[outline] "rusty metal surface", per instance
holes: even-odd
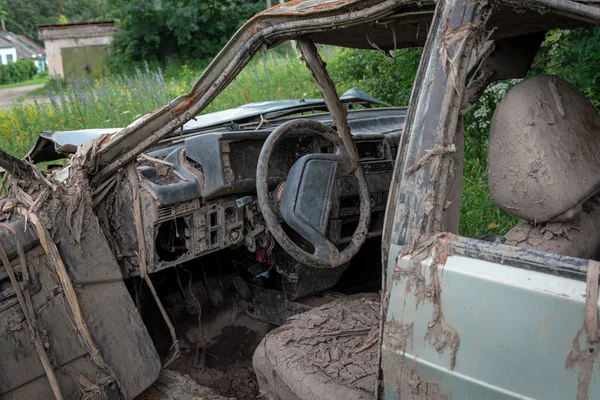
[[[461,125],[459,119],[471,51],[485,35],[484,26],[491,8],[485,3],[480,4],[471,0],[449,0],[438,4],[415,83],[405,129],[396,162],[395,176],[396,184],[392,185],[384,229],[388,240],[400,249],[398,254],[389,258],[395,260],[387,274],[383,274],[384,299],[382,303],[382,316],[386,322],[381,330],[383,387],[386,399],[403,398],[412,395],[419,399],[448,399],[453,379],[448,379],[445,386],[439,377],[432,374],[419,376],[420,371],[427,368],[412,351],[410,342],[406,346],[384,345],[395,341],[396,334],[389,331],[396,321],[403,324],[414,322],[420,328],[424,319],[426,330],[403,327],[403,334],[415,340],[420,351],[440,355],[435,367],[444,372],[439,375],[453,374],[461,341],[460,335],[444,317],[442,309],[443,300],[437,276],[437,262],[442,256],[440,241],[436,235],[447,230],[446,211],[448,207],[449,183],[458,167],[452,155],[456,152]],[[410,308],[409,317],[396,318],[398,311]],[[421,263],[433,258],[429,271],[423,269]],[[409,262],[401,268],[398,262],[404,256],[409,257]],[[407,371],[408,376],[401,376],[400,371]],[[403,298],[409,299],[413,300],[402,303]]]
[[[594,24],[598,24],[600,17],[600,9],[596,6],[586,4],[582,1],[560,0],[504,0],[503,2],[518,8],[520,7],[532,9],[542,12],[547,11],[551,11],[570,17],[589,21]]]
[[[358,3],[362,0],[295,0],[276,5],[267,10],[263,11],[259,15],[291,14],[304,14],[318,12],[325,10],[330,10],[335,9],[355,3]]]

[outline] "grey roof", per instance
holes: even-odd
[[[0,48],[14,48],[15,46],[10,42],[0,37]]]
[[[18,59],[36,59],[38,54],[46,55],[44,49],[34,42],[28,38],[22,35],[18,35],[8,31],[3,34],[0,33],[0,40],[10,43],[12,47],[15,47]]]

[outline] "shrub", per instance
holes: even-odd
[[[379,51],[371,50],[344,49],[329,62],[328,68],[335,82],[346,82],[358,87],[367,93],[381,100],[396,106],[407,106],[421,55],[421,49],[415,48],[410,48],[385,54]]]
[[[264,7],[264,2],[255,0],[223,0],[218,2],[207,0],[164,0],[160,1],[146,0],[131,1],[113,0],[116,6],[110,17],[119,21],[119,28],[111,44],[111,51],[107,61],[112,72],[128,72],[130,68],[138,66],[140,62],[159,62],[163,68],[169,59],[178,59],[188,61],[200,60],[216,56],[231,35],[250,17]]]
[[[549,32],[538,54],[531,74],[547,73],[558,75],[572,84],[580,90],[596,108],[600,108],[600,48],[598,44],[600,40],[600,27],[587,29],[581,28],[573,30],[555,30]]]
[[[34,77],[37,73],[37,69],[33,61],[24,59],[5,65],[0,65],[0,84],[16,83],[30,79]]]

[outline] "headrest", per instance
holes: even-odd
[[[498,106],[493,117],[490,131],[488,155],[488,181],[491,194],[498,205],[512,215],[534,222],[568,219],[577,213],[583,202],[600,190],[600,117],[591,103],[574,86],[557,76],[539,75],[519,83],[507,93]]]

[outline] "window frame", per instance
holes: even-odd
[[[440,243],[442,236],[448,253],[552,274],[584,281],[588,260],[479,240],[449,233],[444,224],[444,214],[448,193],[446,184],[453,169],[449,148],[456,144],[461,108],[470,94],[467,86],[467,70],[474,70],[473,65],[467,62],[457,67],[455,83],[449,84],[448,62],[444,65],[440,55],[444,45],[444,33],[470,23],[468,18],[478,12],[483,15],[486,11],[475,11],[479,2],[472,0],[449,0],[440,4],[430,28],[411,96],[403,136],[399,146],[387,207],[382,239],[383,265],[392,270],[399,254],[406,255],[419,250],[427,240]],[[580,21],[600,23],[600,9],[567,1],[545,5],[549,11]],[[458,59],[470,59],[471,47],[467,42],[460,47],[447,46],[447,54]],[[465,42],[476,41],[478,32],[471,31]],[[505,0],[505,5],[514,6],[515,1]],[[444,18],[448,19],[448,24],[444,27]]]

